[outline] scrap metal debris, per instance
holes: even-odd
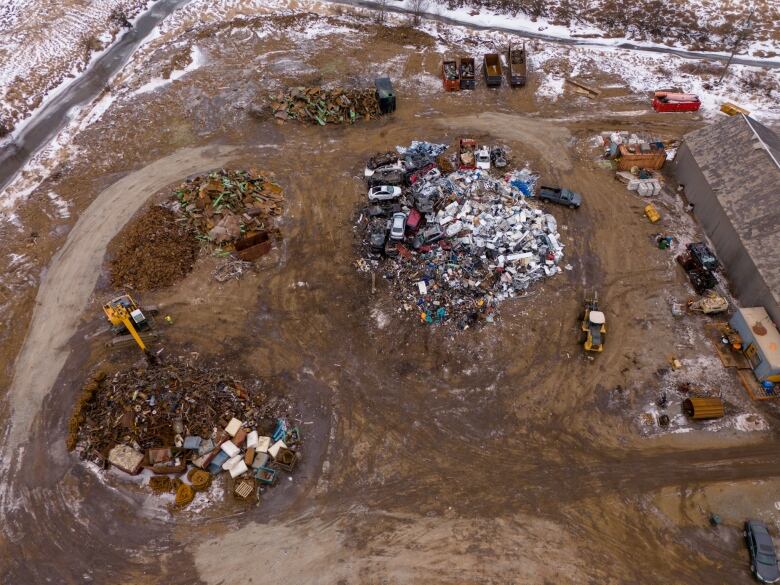
[[[272,218],[281,215],[284,202],[283,190],[268,174],[242,170],[230,170],[223,169],[185,181],[175,191],[175,196],[188,223],[197,234],[199,239],[210,242],[226,250],[231,249],[238,240],[254,235],[262,231],[271,231]],[[278,230],[273,234],[278,236]]]
[[[331,124],[354,123],[360,119],[369,120],[380,117],[379,103],[374,89],[347,89],[343,88],[327,89],[319,87],[296,87],[289,89],[285,92],[270,96],[271,105],[275,118],[282,120],[292,119],[322,125]]]
[[[243,274],[251,269],[253,265],[251,262],[246,261],[230,257],[227,257],[221,261],[212,273],[212,277],[219,283],[224,283],[233,279],[238,280]]]
[[[154,473],[148,484],[155,493],[176,492],[175,508],[182,508],[193,500],[196,493],[208,489],[214,476],[226,470],[232,478],[256,479],[264,486],[276,482],[278,470],[292,472],[300,457],[301,433],[297,427],[291,427],[286,416],[289,409],[283,400],[267,398],[259,382],[247,384],[219,368],[194,365],[180,356],[158,366],[132,368],[107,375],[102,372],[91,377],[85,385],[70,421],[67,448],[78,451],[82,458],[99,458],[130,474],[137,474],[143,469]]]
[[[527,169],[517,170],[495,176],[485,169],[467,169],[458,158],[452,166],[461,168],[448,174],[441,173],[439,161],[446,146],[415,142],[408,148],[397,147],[401,157],[393,166],[403,168],[404,179],[395,190],[371,191],[367,205],[362,207],[358,226],[362,235],[363,259],[355,266],[364,271],[377,271],[394,285],[394,295],[404,310],[417,312],[422,322],[433,323],[454,320],[460,328],[466,328],[481,320],[492,321],[496,306],[502,300],[524,294],[532,283],[563,271],[558,265],[564,255],[556,219],[531,203],[528,197],[533,195],[537,176]],[[383,173],[382,167],[370,169],[378,158],[376,154],[365,172],[369,180]]]
[[[155,205],[147,210],[124,229],[111,248],[110,270],[112,285],[117,288],[130,287],[140,291],[155,289],[170,286],[185,276],[191,271],[199,253],[200,245],[192,230],[178,222],[175,214],[167,208]]]

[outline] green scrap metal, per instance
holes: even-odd
[[[354,123],[360,119],[370,120],[376,118],[381,114],[374,89],[348,89],[338,88],[329,90],[317,87],[297,87],[289,89],[285,92],[269,96],[275,117],[280,120],[293,119],[304,122],[315,123],[322,126],[329,124]]]

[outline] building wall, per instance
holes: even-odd
[[[769,377],[777,375],[780,371],[773,368],[762,348],[761,344],[758,343],[752,329],[751,324],[747,322],[741,311],[736,311],[732,317],[729,323],[733,329],[739,333],[743,343],[743,351],[751,345],[755,346],[760,361],[754,369],[756,377],[761,381],[767,380]]]
[[[673,167],[678,183],[685,186],[685,193],[689,202],[694,204],[694,214],[713,243],[718,258],[723,265],[728,276],[732,291],[744,306],[763,306],[776,324],[780,325],[780,309],[771,292],[742,243],[731,222],[697,164],[686,144],[679,148]]]

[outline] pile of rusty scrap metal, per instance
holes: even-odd
[[[269,234],[278,237],[278,231],[272,227],[272,218],[281,215],[284,202],[283,190],[269,175],[253,171],[221,169],[208,174],[189,179],[173,190],[182,212],[200,239],[208,241],[226,250],[234,248],[243,239],[264,235],[267,246],[270,250]]]
[[[258,383],[247,385],[220,369],[193,365],[183,358],[177,358],[155,367],[133,368],[110,375],[100,373],[89,378],[71,416],[68,449],[77,449],[81,456],[104,466],[111,465],[134,476],[145,469],[152,473],[149,486],[155,492],[176,492],[175,507],[180,508],[191,502],[196,492],[208,489],[212,476],[227,470],[232,480],[241,482],[234,485],[236,496],[242,499],[257,499],[257,487],[274,484],[279,470],[291,472],[300,458],[300,430],[290,426],[285,415],[287,407],[282,400],[267,400]],[[157,479],[161,476],[173,476],[171,480]]]
[[[284,120],[292,119],[321,125],[330,124],[354,123],[360,119],[368,120],[380,117],[379,103],[374,89],[350,89],[338,88],[330,90],[318,87],[294,87],[285,92],[270,96],[271,106],[277,119]]]

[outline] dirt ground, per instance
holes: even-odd
[[[210,63],[157,91],[117,104],[76,139],[83,150],[17,211],[24,231],[2,233],[1,252],[25,255],[34,282],[3,301],[3,322],[16,324],[0,333],[1,385],[8,390],[5,412],[0,565],[3,583],[125,583],[129,584],[330,583],[736,583],[750,580],[740,524],[750,514],[778,527],[779,513],[773,498],[780,469],[775,441],[776,405],[751,403],[731,372],[720,368],[699,316],[672,317],[669,301],[687,298],[691,291],[670,253],[654,246],[653,233],[691,223],[670,195],[661,227],[645,220],[642,201],[595,164],[586,141],[601,130],[626,129],[672,139],[703,123],[694,115],[635,114],[646,98],[617,95],[593,102],[573,93],[556,102],[535,99],[533,78],[527,88],[445,95],[436,85],[439,54],[401,36],[334,34],[319,42],[316,52],[284,35],[232,35],[229,26],[200,41]],[[103,476],[64,451],[67,418],[86,371],[95,365],[139,360],[133,350],[107,352],[99,304],[112,293],[105,266],[106,245],[140,209],[187,176],[227,165],[271,170],[285,191],[287,206],[278,224],[284,239],[241,280],[218,284],[209,277],[218,259],[204,255],[178,285],[142,295],[173,318],[159,343],[165,352],[225,361],[242,374],[269,378],[301,411],[306,457],[293,479],[271,491],[258,508],[243,510],[225,501],[203,511],[170,516],[153,496],[114,473]],[[368,154],[418,139],[453,143],[461,135],[507,144],[515,161],[584,194],[581,210],[555,209],[570,269],[536,287],[528,297],[503,303],[496,324],[463,333],[414,324],[397,312],[382,278],[372,296],[370,278],[355,271],[354,209],[365,195],[361,169]],[[348,126],[315,127],[252,117],[249,106],[270,86],[294,83],[315,70],[324,82],[346,80],[366,82],[392,61],[399,95],[399,111],[379,121]],[[768,423],[762,432],[697,426],[675,434],[637,423],[669,378],[669,354],[684,360],[689,376],[707,385],[718,381],[736,413],[754,412]],[[577,320],[583,295],[598,289],[609,322],[605,353],[586,357],[577,344]],[[52,214],[45,193],[53,189],[72,206],[69,219]],[[717,530],[707,524],[712,511],[725,520]]]

